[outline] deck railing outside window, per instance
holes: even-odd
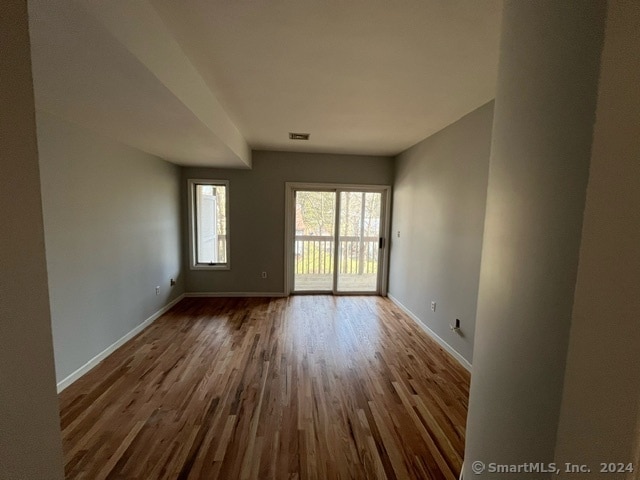
[[[295,235],[295,274],[330,274],[333,270],[334,259],[333,255],[334,249],[334,236],[314,236]],[[357,275],[377,273],[377,261],[378,237],[340,236],[339,261],[339,273]]]

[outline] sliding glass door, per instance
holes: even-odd
[[[301,190],[295,192],[295,225],[294,248],[294,290],[298,292],[326,292],[333,291],[334,279],[335,255],[336,191],[305,191]]]
[[[382,268],[381,263],[386,246],[385,237],[385,212],[388,187],[359,187],[307,186],[296,187],[294,183],[290,188],[290,202],[289,222],[290,262],[292,285],[290,290],[295,293],[381,293]]]
[[[378,192],[342,191],[340,195],[340,203],[338,247],[338,260],[337,283],[335,287],[338,292],[376,292],[378,288],[379,254],[381,247],[381,203],[382,193]]]

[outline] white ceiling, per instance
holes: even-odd
[[[37,108],[84,125],[140,149],[181,164],[238,167],[250,167],[249,148],[363,154],[395,155],[494,98],[502,0],[315,0],[187,0],[30,0],[32,47]],[[288,132],[311,132],[310,142],[288,140]]]

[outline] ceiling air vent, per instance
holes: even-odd
[[[309,140],[310,134],[308,133],[299,133],[289,132],[289,138],[293,140]]]

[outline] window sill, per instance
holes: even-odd
[[[215,265],[203,264],[199,264],[193,265],[193,263],[190,267],[190,270],[210,270],[208,271],[215,270],[230,270],[230,268],[229,264]]]

